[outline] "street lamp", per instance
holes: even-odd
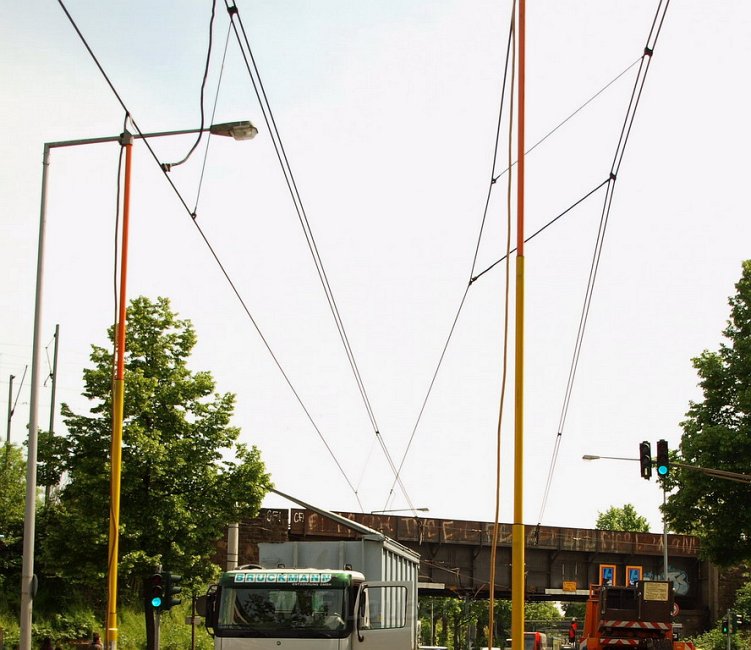
[[[40,215],[37,259],[30,395],[30,412],[28,438],[27,469],[21,589],[20,626],[19,650],[31,650],[32,604],[36,582],[34,578],[34,554],[36,483],[38,440],[38,410],[41,343],[42,308],[48,172],[51,149],[109,142],[118,142],[129,151],[133,139],[200,133],[206,131],[219,135],[231,136],[237,139],[250,139],[258,132],[249,121],[213,125],[205,128],[132,135],[126,132],[118,136],[51,142],[44,143]],[[119,518],[119,470],[112,459],[113,478],[117,474],[118,481],[116,499],[113,497],[113,515]],[[121,259],[121,304],[124,299],[125,273],[125,260]],[[115,554],[110,570],[113,574],[116,584],[117,570],[117,558]],[[125,222],[123,228],[123,253],[127,249]],[[116,628],[114,639],[110,644],[111,649],[116,648]],[[120,318],[119,326],[124,329],[124,318]],[[126,187],[128,183],[127,163],[126,159]],[[124,200],[128,202],[127,187]]]

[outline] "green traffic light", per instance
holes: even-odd
[[[668,473],[669,469],[667,466],[663,465],[659,465],[657,468],[657,473],[661,476],[666,476]]]
[[[161,606],[162,602],[162,598],[158,596],[151,598],[151,603],[152,607],[157,608]]]

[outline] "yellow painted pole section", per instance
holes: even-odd
[[[113,379],[113,430],[111,446],[111,493],[110,500],[111,506],[109,536],[108,569],[108,605],[106,635],[107,648],[114,650],[117,644],[118,631],[117,624],[117,594],[119,543],[119,522],[120,500],[121,465],[122,432],[124,397],[124,381],[120,379]]]
[[[524,256],[516,256],[516,327],[515,404],[514,497],[514,520],[512,530],[512,650],[520,650],[524,649],[525,593],[525,531],[523,521],[523,362],[524,289]]]
[[[124,368],[127,306],[127,296],[126,292],[127,276],[131,168],[132,150],[132,136],[124,132],[121,143],[125,148],[126,157],[124,178],[123,219],[122,223],[120,285],[115,351],[116,355],[115,374],[113,382],[113,420],[111,450],[111,476],[110,515],[108,564],[108,599],[106,633],[106,642],[108,650],[116,650],[118,634],[117,619],[117,585],[118,577],[120,498],[122,455],[122,440],[124,409]]]
[[[512,650],[524,650],[525,555],[525,536],[523,520],[523,451],[524,431],[523,427],[524,403],[524,293],[525,287],[524,266],[524,194],[525,172],[525,54],[526,44],[525,15],[525,0],[519,0],[518,12],[518,124],[517,148],[517,231],[516,286],[516,306],[515,385],[514,519],[512,533]]]

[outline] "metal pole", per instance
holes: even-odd
[[[115,350],[116,354],[115,367],[115,375],[113,381],[113,427],[111,445],[111,500],[108,563],[108,603],[106,632],[108,650],[116,650],[118,634],[117,621],[117,587],[119,551],[119,533],[122,451],[122,442],[125,386],[124,381],[124,361],[125,357],[127,298],[126,294],[130,205],[130,184],[133,137],[126,131],[122,135],[121,146],[125,146],[125,162],[121,243],[120,284]],[[156,636],[158,648],[159,628],[157,619]]]
[[[38,438],[38,396],[41,336],[43,280],[47,187],[50,145],[45,143],[43,153],[43,168],[37,260],[37,271],[35,295],[35,311],[33,331],[31,384],[30,391],[30,416],[28,434],[27,470],[22,569],[21,584],[20,630],[19,645],[20,650],[31,650],[32,632],[32,587],[34,575],[34,547],[35,525],[37,452]]]
[[[663,544],[664,578],[666,581],[669,579],[668,574],[668,549],[667,526],[667,522],[665,513],[663,511]],[[663,506],[666,507],[666,490],[663,486]]]
[[[523,452],[524,432],[523,428],[524,346],[524,298],[525,286],[524,263],[524,194],[525,172],[525,89],[526,9],[525,0],[519,0],[518,11],[518,50],[519,54],[518,69],[517,162],[517,234],[516,284],[515,365],[515,424],[514,469],[514,518],[512,532],[512,650],[520,650],[524,649],[525,589],[525,532],[523,520]]]
[[[13,381],[15,376],[11,374],[9,380],[8,408],[7,417],[7,429],[6,444],[10,444],[11,425],[13,410],[12,402],[13,396]]]
[[[228,528],[228,545],[226,565],[228,571],[234,570],[238,566],[239,530],[239,523],[231,523]]]
[[[732,629],[731,625],[731,611],[729,608],[727,611],[728,631],[726,641],[726,646],[727,650],[731,650],[731,633]]]
[[[59,324],[56,324],[54,337],[55,343],[53,360],[51,394],[50,411],[49,432],[52,436],[54,433],[55,403],[56,396],[57,378],[58,353],[59,347]]]
[[[56,324],[54,338],[55,342],[52,373],[50,411],[49,433],[51,438],[54,436],[54,425],[57,377],[58,352],[59,348],[59,324]],[[45,487],[45,506],[48,505],[51,491],[51,485],[47,484]]]

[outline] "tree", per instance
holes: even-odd
[[[548,602],[527,602],[525,605],[525,620],[530,621],[550,623],[559,621],[563,618],[560,612],[554,603]]]
[[[144,296],[133,300],[128,309],[120,514],[120,577],[131,582],[159,565],[190,578],[208,579],[217,569],[211,561],[216,541],[228,523],[255,516],[271,483],[257,449],[238,444],[239,429],[230,425],[235,399],[232,393],[217,394],[211,373],[189,371],[186,364],[197,338],[190,321],[177,319],[165,297],[152,302]],[[112,351],[93,345],[91,356],[93,367],[84,370],[85,396],[93,403],[88,414],[76,414],[64,403],[61,410],[68,432],[63,453],[49,455],[47,470],[51,476],[67,476],[56,501],[43,513],[42,564],[46,573],[81,588],[79,592],[103,596],[107,565],[110,495],[110,471]],[[109,329],[109,339],[113,340],[114,327]]]
[[[6,442],[0,453],[0,594],[19,593],[18,587],[21,572],[23,527],[25,503],[26,465],[23,460],[21,448]],[[0,605],[7,605],[8,603],[0,599]]]
[[[629,504],[625,504],[622,508],[612,506],[605,513],[598,513],[598,517],[594,528],[600,530],[640,532],[649,532],[649,523],[645,517],[638,515],[633,505]]]
[[[692,362],[699,376],[703,399],[697,402],[691,402],[682,427],[679,460],[685,464],[751,474],[751,259],[742,263],[742,275],[736,286],[736,294],[729,299],[730,317],[723,334],[726,339],[716,352],[706,350]],[[746,484],[711,477],[694,470],[685,470],[673,466],[664,485],[677,491],[669,496],[664,511],[668,522],[676,532],[695,534],[700,538],[703,553],[719,566],[728,566],[751,559],[751,511],[748,507],[751,490]]]

